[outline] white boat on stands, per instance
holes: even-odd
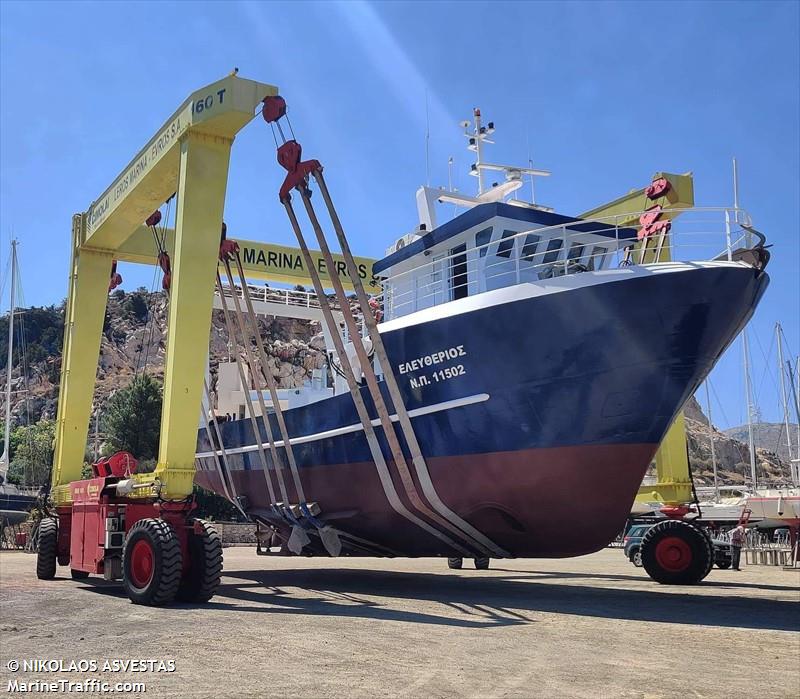
[[[800,525],[800,489],[794,486],[793,488],[771,489],[760,489],[746,498],[746,506],[751,512],[749,521],[759,521],[759,528],[788,527],[797,529]]]

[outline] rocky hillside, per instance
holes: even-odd
[[[689,454],[694,474],[699,484],[713,484],[711,445],[713,441],[719,476],[722,483],[733,484],[740,484],[750,479],[750,453],[747,442],[747,431],[744,427],[744,439],[737,439],[729,433],[740,434],[741,429],[723,432],[712,426],[693,396],[685,408]],[[790,481],[790,470],[788,460],[781,457],[774,449],[774,441],[755,439],[757,475],[761,481],[777,484]],[[769,434],[767,430],[760,430],[766,425],[762,423],[756,426],[756,434],[763,435]]]
[[[139,370],[163,377],[167,302],[161,293],[115,291],[110,297],[104,325],[94,403],[101,408],[113,392],[126,385]],[[55,418],[60,368],[60,350],[63,331],[63,307],[52,307],[43,309],[27,309],[24,314],[25,321],[29,385],[26,393],[20,369],[20,356],[14,358],[13,422],[24,423],[27,410],[31,423],[41,418]],[[261,318],[260,329],[269,355],[273,374],[281,388],[299,387],[311,377],[312,370],[323,366],[326,361],[319,324],[302,320]],[[724,482],[735,484],[744,482],[750,471],[746,432],[742,436],[741,427],[724,433],[712,426],[693,397],[685,408],[690,460],[699,483],[712,483],[711,442],[713,438],[719,473]],[[775,483],[789,480],[789,465],[778,443],[776,425],[757,425],[756,455],[760,478]],[[228,335],[221,312],[215,310],[210,343],[213,387],[216,363],[229,357]],[[4,347],[7,336],[7,318],[0,320],[0,347]],[[5,352],[0,352],[0,381],[5,382]]]
[[[159,378],[163,377],[167,305],[163,294],[140,291],[133,292],[116,291],[110,296],[103,331],[94,402],[101,410],[109,397],[118,389],[126,385],[137,372],[145,371]],[[42,418],[55,418],[56,413],[61,360],[60,350],[63,333],[63,306],[49,309],[27,309],[24,313],[28,364],[28,391],[24,390],[19,347],[15,339],[15,354],[13,375],[12,420],[17,424],[25,423],[28,412],[31,423]],[[274,377],[281,388],[301,387],[311,376],[312,370],[323,366],[326,360],[318,324],[310,321],[283,318],[277,319],[261,318],[259,323]],[[210,343],[213,388],[217,361],[229,359],[228,335],[221,311],[214,311]],[[39,317],[43,310],[49,311],[50,328],[32,327],[27,318],[32,311]],[[0,326],[0,343],[7,337],[7,317]],[[5,384],[5,367],[3,361],[0,381]]]
[[[770,423],[762,422],[753,425],[754,442],[757,447],[773,452],[781,459],[787,462],[790,458],[786,437],[786,428],[784,423]],[[738,427],[725,430],[725,434],[733,439],[746,443],[748,442],[748,428],[746,424]],[[797,425],[789,422],[789,434],[791,438],[793,451],[797,442]]]

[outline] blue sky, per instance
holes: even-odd
[[[753,383],[765,419],[779,419],[771,329],[777,319],[783,323],[793,355],[800,346],[800,177],[799,107],[800,21],[798,2],[622,3],[191,3],[82,3],[8,2],[0,2],[0,229],[4,267],[10,230],[19,238],[27,304],[57,303],[65,296],[71,214],[86,208],[189,93],[239,67],[242,76],[278,85],[290,104],[293,125],[306,153],[322,160],[356,253],[379,258],[388,244],[415,225],[414,190],[425,181],[426,91],[428,96],[431,184],[447,184],[447,157],[455,156],[457,187],[473,188],[457,123],[477,105],[498,125],[496,160],[525,164],[529,144],[536,164],[555,173],[537,184],[537,199],[567,214],[583,211],[646,183],[655,171],[694,171],[696,203],[709,206],[732,205],[730,157],[739,160],[741,203],[773,244],[772,283],[752,325]],[[234,236],[292,244],[293,239],[275,195],[281,178],[269,130],[257,120],[240,135],[234,147],[226,206],[227,225]],[[737,341],[713,373],[715,420],[726,426],[745,421],[740,346]],[[126,288],[152,284],[152,271],[123,267]]]

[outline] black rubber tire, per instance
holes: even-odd
[[[223,554],[220,536],[211,524],[202,520],[198,520],[203,532],[199,535],[190,530],[188,543],[190,558],[189,568],[181,582],[177,595],[178,600],[186,602],[202,603],[210,600],[214,595],[219,585],[223,568]]]
[[[713,563],[713,550],[708,536],[696,526],[681,520],[666,520],[655,525],[646,532],[641,543],[642,561],[644,569],[652,579],[661,584],[688,585],[699,583],[707,574],[710,569],[709,562]],[[686,565],[678,569],[669,569],[660,563],[657,556],[657,550],[661,542],[671,537],[678,538],[689,552]]]
[[[715,554],[713,542],[712,538],[709,532],[705,529],[700,529],[701,533],[706,537],[708,544],[710,553],[706,567],[705,572],[701,579],[705,579],[714,567],[715,559]]]
[[[83,580],[89,577],[90,574],[87,572],[74,569],[71,569],[71,576],[73,580]]]
[[[37,563],[36,570],[38,579],[47,580],[51,580],[55,577],[57,561],[58,531],[58,522],[56,518],[45,518],[40,521],[38,531],[38,544]]]
[[[720,569],[726,570],[730,568],[731,564],[731,562],[727,561],[722,561],[724,562],[719,562],[715,565]]]
[[[638,548],[631,552],[630,559],[631,563],[636,567],[642,567],[641,550]]]
[[[489,568],[490,558],[486,557],[480,557],[474,559],[474,565],[476,569],[481,570],[485,570]]]
[[[463,558],[457,557],[453,557],[447,559],[448,568],[453,569],[461,569],[463,566]]]
[[[170,525],[162,519],[146,518],[136,522],[128,532],[123,549],[123,585],[128,596],[134,604],[157,606],[168,604],[174,600],[180,586],[182,573],[182,554],[179,539]],[[153,573],[148,583],[142,587],[138,587],[133,583],[131,571],[131,554],[136,543],[143,540],[147,541],[151,548],[153,560]]]

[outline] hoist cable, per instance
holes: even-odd
[[[289,504],[290,500],[283,475],[283,466],[280,460],[271,426],[269,421],[266,407],[262,393],[256,384],[256,392],[263,423],[267,434],[268,444],[280,490],[284,503]],[[230,289],[234,305],[232,314],[235,318],[245,352],[245,356],[251,379],[255,384],[258,368],[250,347],[250,342],[247,336],[237,293],[230,271],[229,263],[225,260],[225,265],[230,283]],[[227,303],[224,299],[224,289],[221,279],[218,274],[218,280],[221,299],[227,313]],[[254,430],[256,439],[261,439],[260,432]]]
[[[345,351],[343,340],[332,314],[330,303],[326,295],[318,272],[313,262],[302,231],[290,200],[284,198],[283,203],[299,244],[303,258],[316,292],[324,318],[339,356],[341,365],[346,374],[346,380],[374,463],[384,492],[391,507],[399,514],[409,521],[465,556],[472,556],[471,552],[462,545],[409,510],[399,497],[395,487],[374,428],[350,362]]]
[[[247,380],[238,350],[235,354],[235,360],[244,394],[247,409],[256,442],[256,446],[264,473],[272,505],[276,505],[277,503],[266,456],[261,439],[257,421],[253,407]],[[217,271],[217,286],[220,296],[224,320],[230,341],[235,341],[235,333],[229,315],[220,276]],[[277,472],[277,463],[275,467]]]
[[[286,455],[292,474],[299,502],[306,502],[305,496],[287,425],[277,391],[275,380],[269,368],[267,356],[258,326],[256,316],[246,280],[240,254],[237,250],[234,254],[237,270],[242,286],[242,292],[248,316],[251,321],[251,331],[255,341],[262,373],[271,397],[276,418],[283,442]],[[225,264],[231,287],[233,287],[233,278],[229,262],[226,260]],[[267,415],[263,418],[267,421]]]

